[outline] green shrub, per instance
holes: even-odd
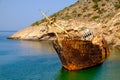
[[[104,13],[100,10],[99,9],[97,13],[101,14]]]
[[[95,3],[97,3],[102,0],[91,0]]]
[[[76,15],[78,16],[79,17],[83,14],[80,13]]]
[[[37,24],[37,27],[40,23],[41,22],[37,21],[36,22],[32,24],[32,26],[36,26]]]
[[[78,12],[75,10],[71,12],[74,13],[74,14]]]
[[[120,8],[120,4],[118,3],[117,3],[114,5],[115,9],[119,9]]]
[[[115,26],[120,25],[120,22],[118,22],[113,25]]]
[[[105,6],[105,3],[103,3],[102,6]]]
[[[69,15],[67,13],[63,19],[67,20],[73,18]]]
[[[100,10],[99,9],[97,13],[102,14],[107,11],[103,9]]]
[[[83,16],[85,17],[89,17],[93,14],[89,13],[85,15]]]
[[[110,17],[112,15],[110,13],[105,16],[106,17]]]
[[[98,4],[96,4],[93,6],[94,10],[98,10],[99,9]]]
[[[101,16],[93,16],[92,19],[96,19],[100,17]]]
[[[33,26],[37,26],[42,23],[46,21],[45,17],[44,19],[40,20],[41,21],[36,21],[36,22],[31,25]]]
[[[66,9],[69,11],[69,8]]]
[[[54,14],[49,17],[57,17],[57,15],[59,14],[55,13]]]

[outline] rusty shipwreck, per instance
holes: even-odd
[[[103,36],[102,36],[99,34],[94,34],[94,32],[93,32],[89,29],[85,27],[78,29],[80,30],[74,31],[74,35],[71,34],[58,25],[59,24],[53,23],[41,10],[42,15],[44,15],[48,21],[60,29],[63,30],[64,33],[59,34],[55,31],[53,31],[56,36],[56,40],[53,41],[53,45],[59,57],[62,64],[62,67],[69,70],[78,70],[87,68],[95,66],[100,64],[104,62],[105,58],[109,55],[109,51],[107,43]],[[48,27],[53,28],[55,28],[50,25],[48,25]]]
[[[96,35],[95,37],[93,37],[91,41],[87,40],[75,39],[65,39],[61,40],[60,44],[57,40],[52,43],[54,43],[54,47],[57,52],[58,55],[62,63],[62,66],[67,69],[70,70],[78,70],[87,68],[103,63],[103,62],[105,59],[109,54],[109,52],[107,44],[103,37],[99,37],[99,39]]]

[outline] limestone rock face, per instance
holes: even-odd
[[[79,28],[85,27],[89,28],[93,33],[94,31],[94,34],[100,34],[104,36],[106,41],[107,41],[108,45],[115,45],[111,47],[113,47],[120,46],[119,41],[120,43],[120,27],[115,27],[111,30],[108,30],[112,27],[109,27],[103,24],[99,23],[99,24],[95,22],[79,22],[76,20],[71,21],[71,23],[68,21],[64,21],[60,20],[56,23],[59,24],[61,26],[62,26],[67,30],[69,34],[74,36],[75,35],[79,35],[81,34],[76,34],[76,32],[74,31],[81,29]],[[51,31],[53,30],[47,30],[46,26],[44,25],[46,24],[41,24],[43,25],[35,26],[31,26],[24,29],[14,34],[9,37],[11,39],[15,39],[30,40],[53,40],[57,39],[55,37],[55,35],[50,35],[55,33]],[[58,30],[57,34],[58,33],[59,34],[63,32],[63,31]],[[64,22],[65,25],[61,24]]]
[[[112,48],[116,47],[120,50],[120,15],[120,9],[118,5],[120,4],[120,1],[118,0],[97,0],[97,2],[95,2],[92,0],[78,0],[76,3],[54,14],[50,16],[50,18],[55,17],[55,22],[59,25],[65,29],[72,35],[76,35],[75,31],[82,27],[86,27],[93,31],[96,35],[97,34],[103,35],[108,44],[108,45],[112,46]],[[35,24],[28,27],[8,37],[10,39],[14,39],[31,40],[54,40],[56,39],[54,35],[53,34],[53,30],[48,28],[46,25],[48,23],[47,20],[43,19],[44,20],[38,21],[36,25]],[[55,31],[60,34],[64,32],[58,29]],[[51,26],[55,28],[55,26],[53,25]]]

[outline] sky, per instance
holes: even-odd
[[[78,0],[0,0],[0,31],[18,31],[28,26],[37,21],[43,19],[41,18],[45,18],[41,15],[40,10],[43,10],[48,16],[60,10],[61,10],[66,7],[70,5],[75,3]]]

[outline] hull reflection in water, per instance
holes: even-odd
[[[120,74],[119,76],[120,68],[119,70],[120,66],[120,51],[114,50],[113,50],[109,53],[111,53],[111,56],[107,58],[103,64],[98,66],[97,66],[87,69],[76,71],[69,71],[63,68],[59,71],[55,80],[120,80]]]
[[[66,70],[63,68],[60,70],[56,79],[57,80],[97,80],[97,76],[100,70],[100,67],[102,66],[97,66],[95,67],[90,69],[78,71],[70,71]]]

